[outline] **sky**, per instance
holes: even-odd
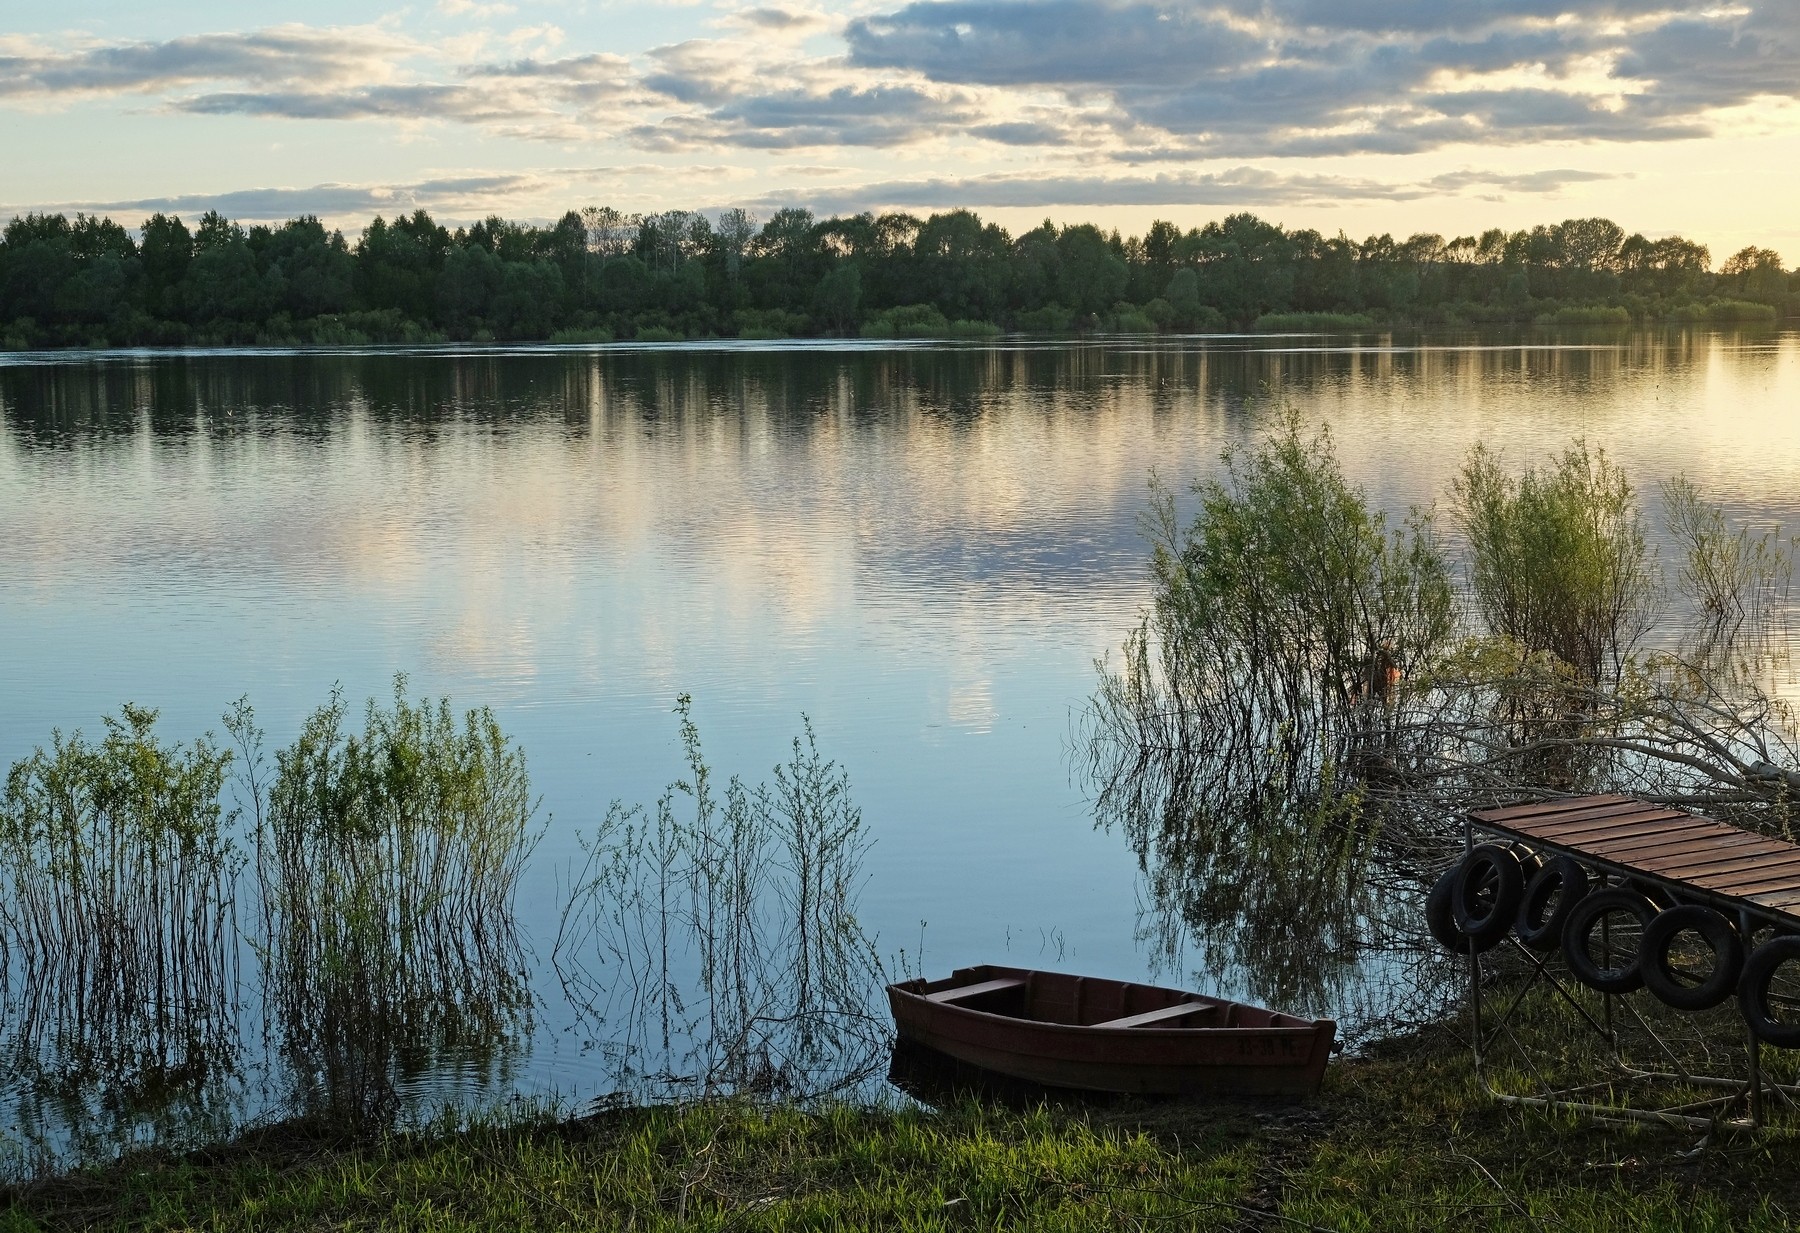
[[[1187,4],[1116,0],[860,0],[829,6],[720,0],[415,0],[411,4],[63,0],[55,5],[12,2],[0,12],[0,217],[30,210],[103,212],[133,227],[150,211],[220,212],[247,223],[311,213],[354,234],[371,216],[424,208],[451,225],[494,214],[542,222],[591,204],[627,211],[809,208],[818,213],[969,208],[1018,232],[1044,220],[1091,221],[1137,234],[1159,217],[1188,228],[1239,210],[1333,234],[1463,234],[1599,215],[1654,237],[1677,233],[1710,245],[1715,262],[1752,243],[1800,261],[1800,0],[1691,5],[1642,0],[1234,0]]]

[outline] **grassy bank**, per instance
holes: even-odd
[[[1696,1133],[1649,1128],[1614,1129],[1503,1109],[1479,1095],[1456,1033],[1443,1028],[1334,1066],[1319,1103],[1275,1109],[1144,1104],[1015,1108],[967,1100],[940,1113],[836,1108],[815,1112],[726,1104],[613,1112],[578,1120],[350,1145],[298,1126],[275,1129],[195,1157],[141,1156],[103,1170],[33,1184],[6,1195],[2,1229],[174,1229],[395,1228],[418,1229],[992,1229],[1761,1229],[1789,1228],[1800,1203],[1793,1148],[1781,1141],[1719,1140],[1696,1152]]]

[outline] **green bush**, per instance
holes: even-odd
[[[1721,323],[1773,323],[1777,318],[1777,311],[1772,305],[1738,300],[1720,300],[1709,305],[1706,316],[1709,321]]]
[[[1157,329],[1157,322],[1148,314],[1134,305],[1123,302],[1115,304],[1106,321],[1106,327],[1110,332],[1135,334],[1154,333]]]
[[[987,321],[964,319],[958,319],[949,323],[946,333],[946,337],[962,339],[984,339],[996,337],[1003,332],[999,326]]]
[[[173,1070],[198,1075],[227,1060],[228,1002],[236,983],[235,884],[244,858],[218,799],[232,755],[204,737],[185,749],[159,741],[154,729],[157,712],[126,704],[118,717],[105,717],[101,743],[54,734],[49,752],[41,748],[11,767],[0,804],[0,945],[37,1007],[20,1028],[28,1038],[48,1033],[57,1051],[114,1085],[148,1082]]]
[[[635,336],[636,341],[644,343],[657,343],[680,342],[685,341],[685,335],[679,331],[658,325],[650,325],[638,329]]]
[[[551,334],[550,341],[556,344],[601,344],[613,342],[614,338],[612,331],[604,327],[584,327],[559,330]]]
[[[738,337],[746,339],[780,339],[805,334],[810,326],[810,320],[803,314],[780,309],[741,309],[732,314],[732,325]]]
[[[949,337],[952,325],[941,310],[930,304],[915,304],[890,308],[878,313],[861,327],[861,335],[866,338],[922,339]]]
[[[1649,558],[1636,495],[1625,475],[1599,451],[1591,452],[1579,441],[1541,470],[1530,468],[1516,476],[1503,472],[1495,455],[1483,445],[1472,450],[1453,489],[1456,511],[1469,546],[1471,591],[1476,610],[1491,634],[1505,637],[1528,651],[1551,653],[1591,683],[1618,679],[1625,657],[1650,626],[1657,598],[1656,570]]]
[[[295,744],[277,753],[273,783],[252,782],[257,818],[256,867],[262,902],[266,989],[306,1103],[317,1102],[334,1116],[358,1123],[393,1111],[394,1084],[404,1056],[428,1055],[434,1044],[455,1040],[464,1048],[492,1047],[524,995],[513,909],[518,879],[534,840],[534,807],[523,755],[484,707],[456,719],[446,700],[411,702],[397,676],[391,708],[368,702],[362,733],[350,731],[341,694],[308,717]],[[250,767],[260,767],[260,734],[246,705],[230,724]]]
[[[1364,330],[1377,327],[1378,323],[1366,314],[1329,312],[1281,312],[1263,314],[1254,321],[1253,329],[1264,332],[1285,331],[1333,331]]]
[[[1630,312],[1622,306],[1565,306],[1551,313],[1540,315],[1536,320],[1537,324],[1559,326],[1607,325],[1629,325],[1632,320]]]
[[[1074,325],[1074,311],[1060,305],[1052,304],[1038,309],[1019,313],[1017,319],[1018,328],[1023,332],[1057,334],[1072,332]]]

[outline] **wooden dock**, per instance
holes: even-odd
[[[1607,872],[1666,888],[1686,900],[1707,902],[1734,913],[1745,912],[1782,926],[1800,925],[1800,845],[1761,835],[1691,813],[1622,796],[1594,795],[1477,811],[1467,815],[1472,827],[1520,839],[1534,848],[1566,854]]]

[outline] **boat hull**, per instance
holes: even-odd
[[[987,965],[960,970],[945,982],[906,981],[887,987],[899,1037],[975,1067],[1044,1086],[1113,1093],[1301,1097],[1317,1093],[1335,1040],[1335,1022],[1305,1019],[1159,987]],[[998,984],[1010,981],[1020,984],[958,1003],[932,1000],[984,982]],[[1121,1020],[1167,1012],[1173,1006],[1179,1016],[1140,1026],[1102,1026]]]

